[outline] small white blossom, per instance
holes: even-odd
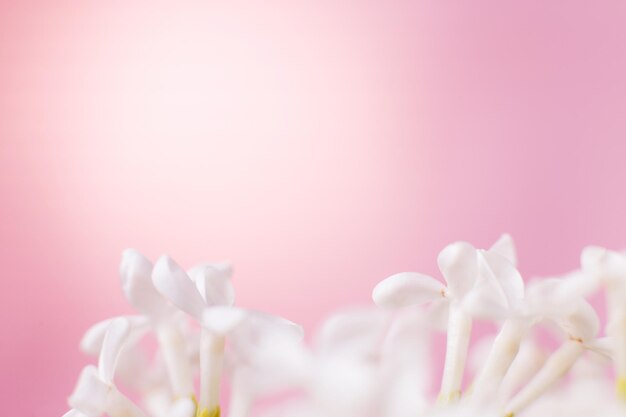
[[[571,417],[626,416],[626,254],[597,247],[586,247],[581,256],[581,268],[559,278],[537,279],[525,285],[517,268],[517,253],[510,235],[504,235],[488,250],[477,249],[467,242],[456,242],[444,248],[436,259],[444,281],[410,271],[386,278],[373,289],[372,298],[379,307],[346,310],[327,318],[310,344],[304,343],[302,327],[277,316],[234,306],[235,292],[231,281],[232,267],[226,263],[201,264],[186,271],[168,256],[162,256],[154,265],[136,250],[124,251],[120,268],[123,293],[139,314],[114,317],[95,324],[83,336],[79,348],[97,359],[97,364],[85,366],[68,401],[71,408],[63,417],[309,417],[549,417],[562,414]],[[606,292],[608,324],[604,329],[596,312],[586,298],[600,290]],[[474,320],[490,321],[498,330],[472,345],[470,338]],[[444,364],[433,361],[433,339],[441,329],[447,332]],[[265,399],[287,394],[289,399],[277,402],[260,415],[257,407]],[[220,388],[230,383],[228,407],[220,407]],[[472,383],[461,393],[467,356]],[[146,349],[142,340],[153,337],[156,349]],[[432,394],[441,373],[439,396]],[[554,345],[544,343],[548,334]],[[615,378],[606,369],[613,367]]]

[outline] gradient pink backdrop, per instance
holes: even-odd
[[[202,260],[231,259],[235,264],[238,304],[282,314],[312,329],[326,314],[346,304],[368,304],[372,285],[393,272],[412,269],[436,274],[436,254],[448,242],[463,238],[485,247],[506,230],[517,239],[524,276],[562,272],[577,266],[579,250],[588,242],[617,247],[626,246],[626,4],[622,1],[469,1],[465,2],[255,1],[204,2],[118,1],[0,2],[0,261],[2,265],[0,375],[3,416],[60,416],[82,366],[88,361],[76,349],[81,334],[93,321],[130,310],[118,286],[117,268],[121,250],[131,245],[153,258],[166,251],[186,265]]]

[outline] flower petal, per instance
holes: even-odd
[[[448,325],[449,313],[449,308],[450,304],[448,298],[441,298],[430,303],[430,304],[426,310],[426,312],[428,319],[428,323],[433,329],[444,332],[446,331]]]
[[[177,307],[188,314],[200,321],[202,320],[202,313],[207,306],[195,285],[183,269],[168,256],[164,255],[158,260],[153,269],[152,274],[152,281],[157,290]]]
[[[159,317],[166,313],[170,307],[159,292],[155,289],[151,279],[152,265],[150,261],[137,251],[133,249],[128,249],[123,252],[120,268],[120,273],[123,291],[126,297],[133,306],[141,313],[154,317]]]
[[[92,356],[98,356],[101,350],[105,335],[110,324],[116,318],[109,318],[101,321],[90,327],[86,332],[80,342],[80,349],[85,353]],[[144,316],[122,316],[130,322],[132,334],[130,340],[136,340],[142,337],[149,329],[149,319]]]
[[[118,358],[121,351],[130,334],[130,322],[122,317],[112,320],[107,329],[103,342],[101,351],[99,356],[98,369],[100,378],[107,383],[112,383]]]
[[[581,256],[581,261],[582,269],[596,280],[602,281],[605,285],[617,286],[623,290],[626,290],[626,255],[621,253],[594,246],[590,246],[583,249]]]
[[[479,261],[479,276],[477,285],[489,280],[500,296],[504,297],[504,305],[511,308],[515,308],[519,306],[524,296],[524,283],[520,274],[513,264],[506,258],[494,252],[486,251],[479,251],[478,257]]]
[[[226,306],[213,306],[205,309],[202,315],[201,323],[203,327],[211,332],[211,333],[222,336],[227,334],[234,330],[239,325],[248,317],[249,313],[248,311],[234,307]]]
[[[517,265],[517,253],[516,248],[514,242],[512,238],[509,234],[502,234],[498,240],[490,247],[489,251],[497,253],[500,255],[505,257],[509,262],[515,266]]]
[[[445,292],[445,286],[439,281],[429,276],[412,272],[405,272],[393,275],[380,282],[374,289],[372,293],[372,298],[377,305],[383,307],[402,307],[421,304],[441,298]]]
[[[509,314],[509,310],[505,304],[492,288],[481,288],[481,286],[477,286],[474,290],[467,294],[462,301],[462,309],[473,317],[485,320],[503,320],[507,318]]]
[[[450,291],[452,296],[458,298],[463,297],[473,286],[476,280],[478,272],[477,259],[477,250],[470,244],[466,242],[457,242],[449,245],[441,251],[438,257],[438,265],[448,285],[447,286]]]
[[[71,410],[70,410],[61,417],[89,417],[88,415],[81,412],[77,410],[73,409]]]
[[[205,265],[200,265],[193,268],[188,271],[189,277],[194,281],[199,292],[205,301],[209,306],[220,305],[233,305],[235,298],[235,292],[230,278],[231,268],[223,264],[216,264],[214,265],[209,264]]]
[[[90,416],[99,416],[106,411],[109,393],[111,387],[107,384],[99,377],[97,367],[90,365],[83,368],[74,391],[69,398],[68,402],[71,407],[81,412]]]
[[[169,411],[168,416],[173,417],[194,417],[196,409],[196,406],[192,400],[188,398],[182,398],[175,401],[172,405]]]
[[[585,300],[581,298],[577,301],[565,315],[561,316],[551,317],[570,337],[587,342],[592,340],[598,335],[600,327],[600,321],[594,308]]]
[[[379,345],[390,324],[390,315],[379,309],[357,309],[335,314],[326,320],[316,337],[316,345],[322,354],[333,353],[346,353],[356,358],[369,358],[377,352]]]

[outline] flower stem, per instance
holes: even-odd
[[[515,319],[510,319],[505,322],[495,340],[486,362],[472,385],[473,389],[472,396],[472,400],[479,404],[489,399],[487,397],[493,394],[497,389],[518,353],[521,341],[526,329],[526,325],[523,321]]]
[[[252,403],[252,396],[248,389],[245,388],[245,383],[241,380],[245,377],[236,371],[235,372],[232,379],[229,408],[229,417],[248,417]]]
[[[532,378],[541,368],[545,362],[546,358],[543,352],[530,340],[525,343],[521,343],[518,353],[513,361],[504,377],[498,387],[498,397],[501,402],[504,403],[511,399],[514,393],[525,384],[529,382]]]
[[[626,403],[626,307],[623,302],[626,291],[621,290],[621,288],[613,288],[609,287],[607,290],[607,304],[609,325],[607,327],[608,335],[613,338],[614,348],[614,363],[616,378],[617,378],[616,385],[617,397]]]
[[[214,335],[203,328],[201,335],[200,356],[200,364],[201,368],[200,377],[200,390],[199,411],[208,410],[210,416],[213,411],[219,409],[220,384],[225,341],[224,337]]]
[[[556,351],[548,358],[545,364],[535,376],[507,405],[507,415],[516,415],[523,409],[547,391],[551,387],[562,378],[584,351],[584,348],[581,342],[573,340],[568,340]]]
[[[185,341],[177,328],[170,324],[161,324],[157,330],[157,337],[160,346],[174,396],[178,398],[185,398],[193,395],[193,382],[192,373],[186,350]]]
[[[462,382],[471,333],[472,323],[471,317],[465,313],[459,305],[453,303],[450,305],[447,338],[445,364],[444,369],[439,397],[439,402],[444,404],[456,401],[460,398]]]

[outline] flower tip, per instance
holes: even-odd
[[[506,258],[510,262],[514,265],[517,265],[517,251],[512,236],[507,233],[503,233],[500,237],[491,247],[488,251],[494,252]]]
[[[385,279],[376,285],[372,292],[372,298],[375,304],[381,307],[388,308],[396,308],[421,304],[438,299],[445,295],[445,289],[442,283],[432,277],[412,272],[403,272],[391,276]]]
[[[607,251],[605,248],[598,246],[587,246],[582,250],[581,255],[581,266],[585,269],[595,267],[602,259],[606,255]]]

